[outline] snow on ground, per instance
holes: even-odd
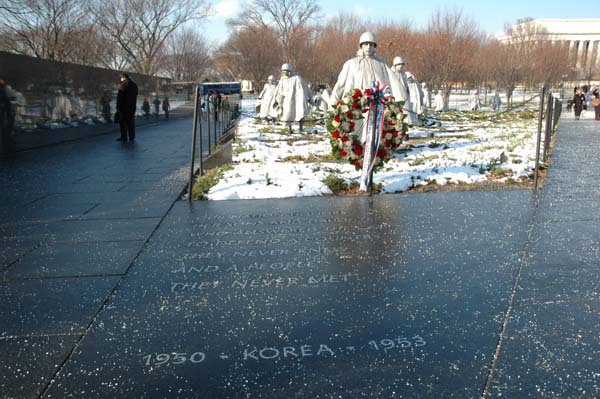
[[[537,118],[521,119],[511,113],[496,115],[494,122],[468,117],[479,111],[464,112],[457,111],[443,114],[444,120],[439,127],[431,128],[413,127],[409,132],[410,138],[399,152],[374,177],[374,183],[382,185],[382,193],[393,193],[406,191],[415,186],[430,184],[469,184],[491,179],[498,181],[518,180],[531,174],[535,163],[535,138],[537,126]],[[360,174],[353,166],[333,159],[327,132],[323,120],[299,133],[295,124],[295,131],[290,135],[283,125],[271,124],[255,118],[256,99],[249,98],[242,101],[242,114],[233,148],[233,170],[225,172],[224,177],[205,196],[211,200],[274,198],[328,195],[333,193],[322,181],[331,175],[343,178],[346,183],[357,182]],[[463,109],[462,102],[466,100],[466,96],[453,101],[461,102],[459,109]]]

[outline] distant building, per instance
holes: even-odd
[[[596,76],[600,75],[600,18],[587,18],[583,19],[535,19],[518,24],[513,27],[514,31],[520,30],[525,31],[529,25],[535,33],[535,38],[542,40],[550,40],[563,46],[568,47],[573,68],[578,72],[581,78],[592,74]],[[511,40],[506,35],[498,39],[504,41]]]
[[[245,92],[251,92],[254,90],[253,83],[252,81],[248,80],[242,80],[241,83],[242,91]]]

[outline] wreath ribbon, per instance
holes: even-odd
[[[385,104],[391,97],[391,91],[388,85],[381,85],[379,81],[374,81],[371,90],[367,90],[366,94],[369,101],[369,113],[367,121],[365,144],[365,150],[363,162],[362,172],[360,180],[360,191],[366,191],[371,181],[371,174],[376,164],[377,150],[379,146],[381,138],[381,134],[384,124],[384,114]],[[375,134],[373,134],[373,124],[375,124]]]

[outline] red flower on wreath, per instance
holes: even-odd
[[[387,155],[387,151],[386,151],[382,149],[381,149],[377,151],[377,157],[381,158],[385,158]]]
[[[332,107],[332,112],[328,115],[327,126],[331,140],[332,151],[336,158],[342,158],[359,170],[363,167],[365,150],[360,140],[360,133],[355,130],[357,125],[354,121],[366,119],[364,113],[369,112],[369,104],[373,97],[373,91],[369,89],[362,90],[352,89]],[[397,102],[392,98],[385,100],[384,127],[381,132],[381,140],[378,147],[375,151],[377,163],[374,168],[375,173],[389,160],[393,157],[394,150],[401,145],[403,138],[407,136],[405,132],[399,132],[395,126],[407,127],[402,120],[407,116],[397,111],[403,102]],[[358,112],[358,110],[362,110],[362,114]]]

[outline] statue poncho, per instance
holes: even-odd
[[[373,87],[373,81],[379,81],[381,86],[388,85],[396,101],[408,101],[408,94],[406,88],[398,79],[392,70],[387,66],[383,60],[374,56],[357,56],[345,62],[332,91],[330,99],[330,105],[333,105],[349,91],[352,89],[358,89],[363,90]],[[356,122],[356,131],[362,132],[362,141],[366,136],[364,130],[366,126],[361,119]]]
[[[391,69],[387,66],[383,60],[373,56],[357,56],[345,62],[332,91],[331,96],[330,105],[334,104],[346,93],[352,89],[357,89],[364,90],[373,86],[373,81],[379,81],[381,85],[385,84],[389,86],[396,101],[406,101],[408,97],[406,88],[398,79]]]
[[[276,87],[270,104],[269,109],[276,109],[277,118],[281,121],[288,122],[300,122],[304,117],[309,115],[311,111],[309,102],[312,97],[310,90],[307,84],[301,76],[297,74],[293,74],[288,77],[282,77]]]
[[[276,85],[268,82],[264,86],[261,92],[258,97],[260,100],[260,112],[259,116],[262,118],[265,118],[269,116],[269,105],[273,96],[276,86]]]

